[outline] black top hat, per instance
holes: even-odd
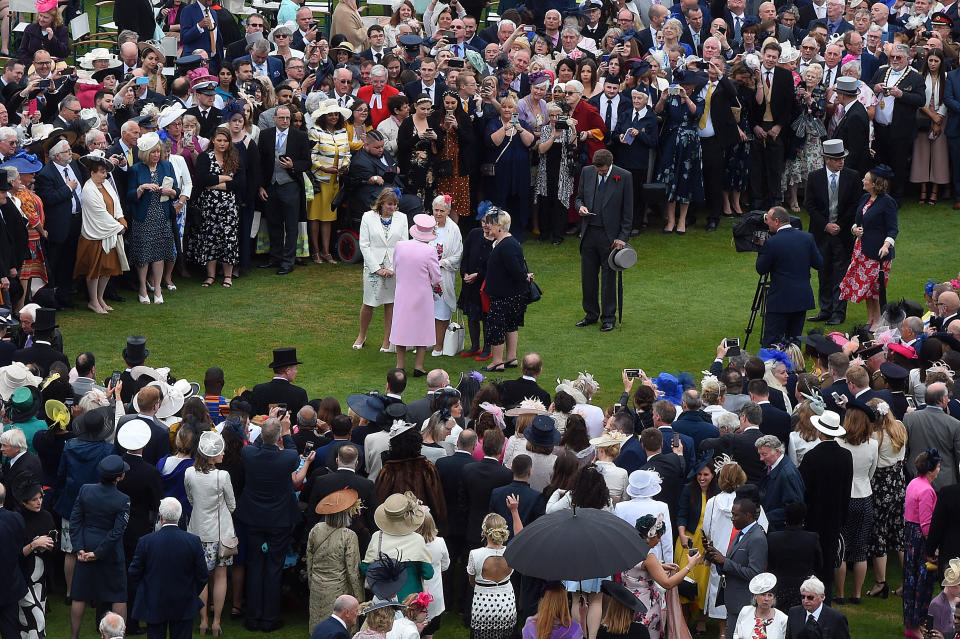
[[[129,471],[130,467],[120,456],[113,454],[105,457],[98,463],[98,471],[102,480],[111,480],[116,478]]]
[[[34,314],[33,330],[36,332],[41,332],[51,330],[58,327],[56,320],[56,311],[51,308],[37,308]]]
[[[146,347],[146,337],[135,335],[127,338],[127,345],[122,352],[122,357],[127,364],[136,365],[142,364],[149,355],[149,351]]]
[[[273,361],[268,365],[272,369],[277,369],[300,364],[303,363],[297,359],[296,347],[285,347],[281,348],[273,349]]]
[[[601,591],[610,596],[611,599],[635,612],[645,613],[647,608],[628,588],[621,584],[610,580],[603,580],[601,583]]]
[[[561,434],[556,428],[555,423],[553,418],[547,415],[537,415],[533,420],[531,424],[524,432],[524,436],[529,443],[535,446],[551,447],[556,446],[561,438]]]

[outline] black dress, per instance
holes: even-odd
[[[492,242],[484,237],[482,228],[478,227],[470,230],[464,241],[463,257],[461,263],[461,277],[466,274],[477,273],[477,277],[472,283],[462,282],[461,291],[458,301],[458,307],[473,321],[480,321],[483,315],[480,288],[485,278],[487,261],[492,250]]]
[[[649,639],[649,633],[647,628],[643,623],[635,622],[630,624],[628,632],[624,634],[612,634],[605,625],[601,625],[597,633],[597,639]]]
[[[21,556],[20,567],[27,584],[27,592],[19,603],[20,639],[42,639],[45,635],[45,610],[47,595],[47,559],[50,552],[37,549],[26,556]],[[23,507],[20,511],[25,521],[25,539],[30,542],[37,537],[47,535],[56,529],[53,517],[49,511],[42,509],[36,513]]]

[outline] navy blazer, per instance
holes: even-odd
[[[791,228],[786,228],[770,236],[761,248],[756,261],[756,271],[761,275],[770,274],[771,284],[767,297],[767,311],[778,313],[789,313],[808,310],[816,307],[810,281],[810,268],[820,269],[822,265],[822,257],[811,234]]]
[[[864,48],[860,56],[861,70],[861,80],[865,82],[869,82],[873,75],[880,66],[880,62],[877,57]]]
[[[821,610],[818,622],[819,636],[823,639],[850,639],[849,625],[844,613],[824,605]],[[807,612],[802,606],[798,605],[790,608],[788,615],[787,631],[786,635],[787,639],[799,639],[809,636],[805,629]]]
[[[776,467],[769,471],[761,484],[762,497],[761,501],[769,522],[769,532],[783,530],[785,527],[785,508],[787,504],[804,501],[805,488],[803,480],[797,468],[789,457],[784,453]]]
[[[24,519],[20,514],[0,507],[0,564],[8,567],[6,571],[7,577],[0,581],[0,606],[5,606],[16,603],[26,594],[27,586],[23,574],[19,568],[19,562],[22,557],[22,549],[27,544]]]
[[[112,484],[95,483],[82,485],[74,505],[70,519],[70,534],[74,551],[81,550],[94,553],[98,560],[119,563],[124,562],[123,538],[129,518],[130,500],[128,496],[122,493]]]
[[[514,537],[512,514],[506,504],[506,498],[510,495],[516,495],[518,499],[518,512],[521,522],[525,526],[531,523],[545,513],[546,500],[541,492],[531,488],[528,482],[514,479],[511,483],[493,490],[491,494],[488,511],[499,514],[507,521],[507,525],[510,532],[510,538]]]
[[[717,428],[709,419],[704,419],[704,414],[699,411],[682,411],[672,424],[673,429],[682,434],[690,437],[693,441],[695,449],[699,449],[700,443],[705,439],[719,436],[719,432]]]
[[[864,215],[863,209],[869,198],[868,194],[864,194],[858,203],[855,224],[863,227],[863,234],[861,238],[861,248],[865,256],[874,260],[879,260],[879,251],[887,237],[896,239],[898,232],[897,210],[898,206],[895,200],[889,195],[885,194],[878,197]],[[895,248],[891,245],[886,260],[892,260],[895,256]]]
[[[672,438],[675,433],[679,435],[680,441],[683,447],[683,457],[685,464],[685,470],[688,471],[695,467],[695,446],[693,438],[676,430],[670,426],[664,426],[659,428],[663,437],[663,440],[661,453],[665,454],[673,452],[672,447]]]
[[[350,635],[342,623],[331,616],[316,625],[311,635],[311,639],[350,639]]]
[[[291,474],[297,470],[300,460],[292,437],[284,435],[284,450],[279,450],[278,446],[245,446],[241,452],[241,456],[245,475],[245,488],[238,501],[234,517],[251,527],[273,529],[290,529],[297,523],[300,514],[292,484]]]
[[[204,11],[198,3],[192,3],[181,8],[178,18],[181,26],[180,39],[184,49],[191,51],[199,48],[207,52],[211,57],[219,55],[224,46],[223,42],[222,29],[217,28],[216,52],[211,51],[211,41],[208,29],[197,27],[204,18]],[[215,25],[219,22],[217,12],[211,9],[210,11]]]
[[[203,547],[199,536],[182,530],[176,525],[165,525],[159,531],[148,534],[140,538],[128,570],[131,579],[138,584],[133,609],[133,617],[149,624],[193,619],[204,605],[199,596],[209,579]]]
[[[403,86],[403,92],[408,98],[411,104],[415,102],[417,98],[422,92],[422,82],[419,78],[416,80],[408,83]],[[433,88],[433,98],[435,106],[442,106],[442,96],[447,86],[441,77],[436,77]]]
[[[620,112],[613,136],[613,151],[615,164],[631,171],[641,169],[645,172],[649,163],[650,149],[657,149],[658,139],[658,125],[656,115],[652,107],[647,107],[646,114],[640,120],[637,127],[639,134],[630,145],[620,142],[621,136],[625,135],[628,129],[633,128],[633,111],[632,102],[628,97],[627,102],[631,108]],[[623,94],[621,94],[621,104],[623,101]]]
[[[127,198],[133,206],[132,217],[137,221],[144,221],[153,192],[144,190],[142,197],[137,197],[137,189],[141,184],[152,183],[150,170],[145,163],[138,162],[128,169]],[[167,161],[160,161],[157,166],[158,176],[156,184],[161,185],[164,178],[169,177],[173,180],[173,188],[176,192],[175,196],[160,204],[164,211],[165,215],[169,216],[171,204],[176,201],[180,194],[178,182],[171,163]]]
[[[272,56],[268,56],[266,61],[269,78],[272,83],[275,87],[280,83],[286,79],[286,75],[283,61]],[[234,62],[242,60],[248,60],[252,62],[251,55],[247,54],[236,59]]]
[[[785,447],[789,444],[789,435],[792,430],[790,415],[785,411],[779,408],[772,403],[763,403],[758,406],[760,406],[762,413],[762,420],[759,426],[761,432],[765,435],[772,435],[777,437]]]
[[[641,468],[646,462],[646,454],[637,435],[635,434],[627,439],[621,446],[619,455],[614,461],[615,465],[626,470],[629,474]]]
[[[42,198],[46,220],[45,227],[48,232],[47,241],[58,244],[65,242],[73,231],[71,227],[75,222],[77,235],[80,231],[81,211],[78,202],[76,218],[73,218],[73,193],[65,183],[62,174],[62,168],[51,160],[36,176],[36,193]],[[83,175],[79,163],[72,159],[69,165],[78,182],[82,187]]]
[[[944,102],[948,109],[948,113],[947,124],[945,132],[948,138],[955,137],[960,137],[960,68],[951,71],[947,74],[945,87]]]

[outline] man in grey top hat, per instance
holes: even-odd
[[[837,80],[835,88],[838,109],[842,109],[842,114],[834,129],[832,137],[843,141],[845,147],[848,153],[845,164],[846,168],[856,171],[861,175],[869,168],[868,163],[871,159],[869,152],[870,131],[869,126],[869,117],[864,106],[858,99],[860,81],[855,78],[842,77]]]

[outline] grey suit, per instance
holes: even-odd
[[[936,448],[942,457],[940,474],[931,484],[937,490],[946,486],[955,484],[958,480],[957,471],[958,455],[960,455],[960,422],[937,407],[928,406],[920,410],[904,415],[903,423],[908,433],[907,448],[905,462],[910,475],[916,475],[914,460],[918,454],[931,448]]]
[[[728,617],[727,628],[735,628],[738,616],[743,606],[750,605],[752,596],[748,586],[751,579],[765,569],[767,561],[767,543],[766,534],[756,521],[742,537],[728,548],[721,572],[726,577],[725,602]]]
[[[592,164],[582,169],[575,205],[575,210],[585,207],[594,215],[582,216],[580,237],[582,300],[585,317],[588,321],[595,321],[599,318],[605,323],[615,323],[616,295],[614,271],[608,266],[608,258],[613,242],[618,239],[627,243],[632,226],[633,210],[633,198],[632,175],[627,171],[614,165],[609,168],[602,189],[599,184],[597,170]],[[601,276],[600,289],[601,305],[598,305],[597,273]]]

